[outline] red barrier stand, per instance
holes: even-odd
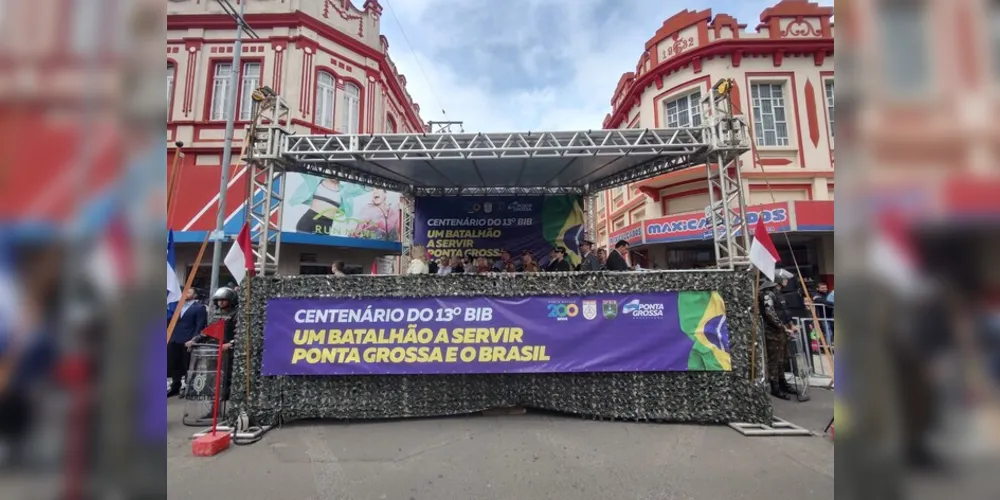
[[[217,358],[217,365],[212,428],[211,432],[195,439],[192,445],[192,451],[195,456],[213,456],[227,449],[231,443],[231,432],[218,433],[217,428],[220,399],[221,379],[221,369],[223,362],[223,351],[222,346],[224,330],[224,321],[219,321],[204,329],[203,333],[219,340],[219,346]]]

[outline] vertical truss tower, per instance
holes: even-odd
[[[246,133],[245,160],[248,165],[250,182],[248,219],[251,227],[251,239],[258,275],[277,274],[280,259],[282,211],[285,184],[284,177],[286,166],[282,160],[281,148],[285,137],[291,134],[283,125],[289,124],[289,108],[283,100],[272,92],[255,93],[256,107],[255,119],[248,128]]]
[[[711,150],[706,166],[710,202],[706,209],[706,217],[712,232],[717,268],[731,268],[749,263],[749,237],[746,225],[746,204],[740,172],[740,155],[748,150],[749,142],[746,124],[743,118],[734,115],[731,94],[733,81],[728,79],[719,81],[701,103]]]

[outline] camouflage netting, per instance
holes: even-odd
[[[559,411],[590,418],[712,423],[741,422],[770,423],[771,407],[764,385],[750,381],[750,343],[753,327],[752,275],[745,272],[694,271],[686,272],[598,273],[557,273],[506,275],[394,276],[299,276],[254,278],[250,307],[251,390],[250,405],[245,405],[245,342],[236,343],[230,416],[244,409],[257,422],[264,424],[306,418],[369,419],[455,415],[501,407],[518,406]],[[516,297],[530,295],[576,296],[600,293],[635,293],[678,290],[719,290],[727,305],[733,372],[682,372],[541,374],[341,376],[260,376],[265,307],[269,298],[368,297],[439,297],[472,296]],[[248,329],[242,320],[238,336],[246,338]],[[758,334],[757,357],[762,354],[762,337]]]

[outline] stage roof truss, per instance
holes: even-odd
[[[648,176],[683,167],[706,157],[711,150],[709,136],[705,128],[674,128],[670,129],[630,129],[563,132],[396,134],[358,135],[287,135],[282,157],[288,170],[341,179],[413,194],[451,193],[512,194],[535,194],[551,192],[584,193]]]

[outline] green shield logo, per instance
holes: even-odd
[[[611,320],[616,318],[618,313],[618,305],[616,300],[602,300],[602,306],[603,314],[605,318]]]

